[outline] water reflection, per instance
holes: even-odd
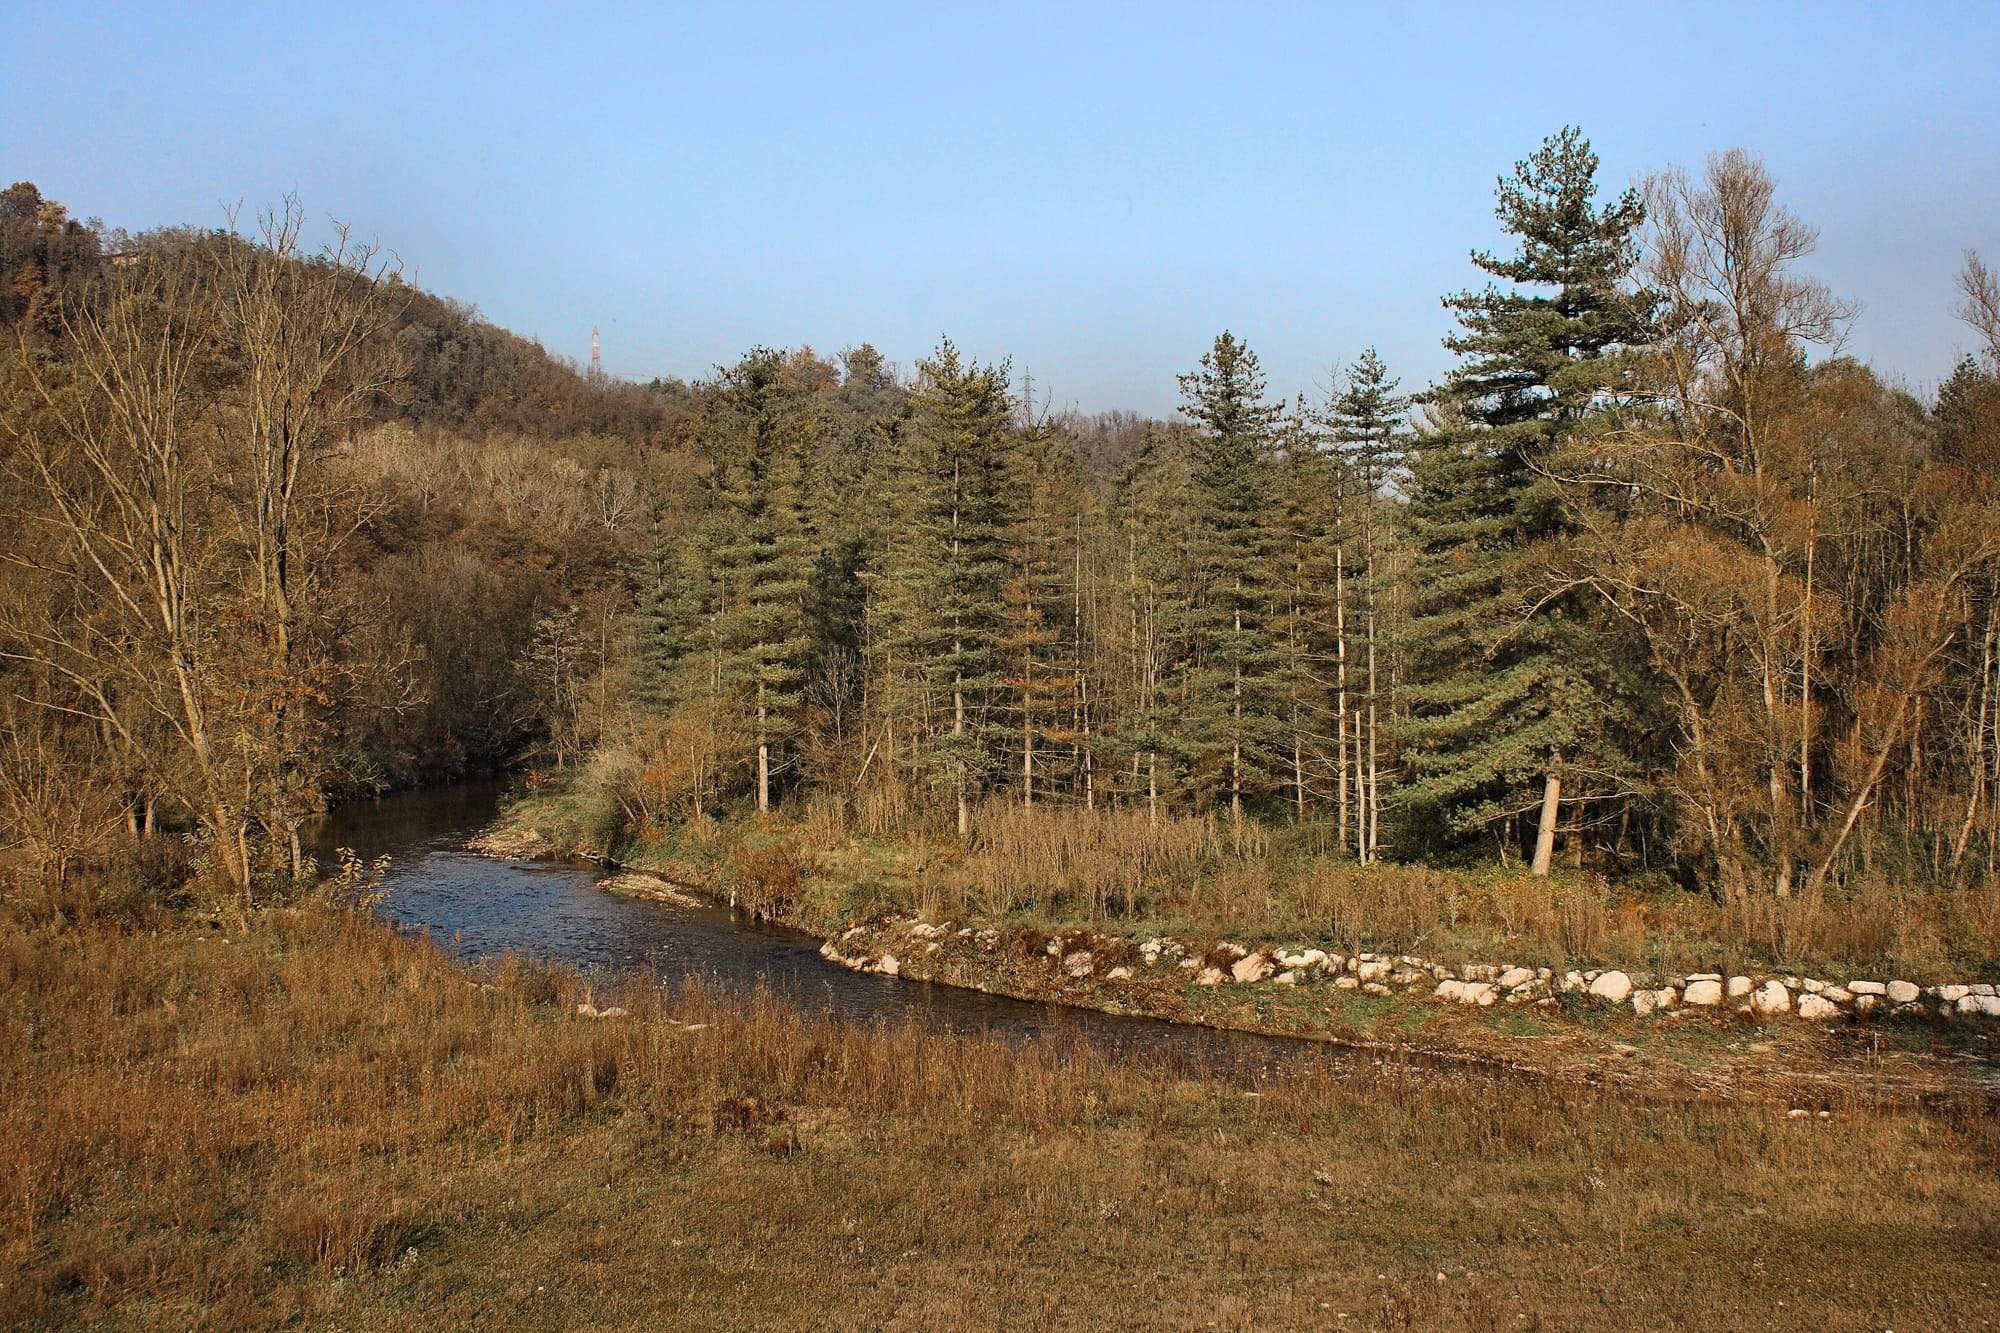
[[[320,825],[313,842],[323,862],[344,846],[367,858],[390,856],[383,913],[401,929],[424,931],[469,961],[509,951],[602,972],[648,970],[669,981],[694,977],[738,988],[763,987],[803,1007],[861,1020],[914,1020],[954,1030],[998,1033],[1021,1041],[1075,1045],[1122,1056],[1141,1055],[1170,1066],[1258,1080],[1293,1060],[1329,1060],[1342,1052],[1322,1044],[1246,1035],[1014,1000],[956,988],[851,972],[819,957],[817,938],[714,908],[678,906],[621,897],[597,887],[601,872],[582,864],[498,861],[466,852],[465,841],[493,818],[505,784],[473,782],[349,805]]]

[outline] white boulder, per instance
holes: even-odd
[[[1689,980],[1683,996],[1684,1002],[1689,1005],[1706,1007],[1718,1005],[1724,1000],[1723,989],[1720,980],[1714,979]]]
[[[1197,974],[1194,980],[1196,985],[1212,987],[1221,985],[1230,979],[1230,974],[1217,967],[1209,966],[1201,969]]]
[[[1970,994],[1960,998],[1956,1005],[1960,1015],[1990,1017],[2000,1017],[2000,997]]]
[[[1893,980],[1887,983],[1884,993],[1891,1002],[1897,1004],[1906,1004],[1915,1002],[1920,994],[1919,988],[1912,983],[1901,980]]]
[[[1107,979],[1115,981],[1129,980],[1134,975],[1132,969],[1128,966],[1119,965],[1109,970],[1106,975]]]
[[[1873,981],[1854,981],[1847,984],[1846,989],[1857,996],[1862,995],[1882,996],[1886,994],[1886,988],[1884,983]]]
[[[1766,1018],[1789,1012],[1792,1006],[1791,993],[1782,981],[1774,979],[1767,981],[1752,994],[1750,1004],[1752,1012],[1758,1016]]]
[[[1487,982],[1464,982],[1450,977],[1440,983],[1433,993],[1435,997],[1451,1000],[1465,1004],[1490,1007],[1499,999],[1499,990],[1495,984]]]
[[[1086,950],[1077,950],[1065,956],[1062,962],[1063,971],[1072,978],[1079,979],[1089,976],[1093,969],[1093,954]]]
[[[1385,960],[1368,960],[1361,962],[1356,970],[1356,974],[1362,983],[1379,982],[1387,978],[1392,970],[1392,964]]]
[[[1657,1011],[1671,1010],[1677,1003],[1679,998],[1677,992],[1671,987],[1656,989],[1643,989],[1633,992],[1631,1000],[1636,1013],[1642,1017]]]
[[[1625,1002],[1634,989],[1630,977],[1624,972],[1617,969],[1600,973],[1590,984],[1589,993],[1617,1004]]]
[[[1752,981],[1748,976],[1730,976],[1726,983],[1726,996],[1732,1000],[1739,999],[1749,996],[1754,988]]]
[[[1500,974],[1496,983],[1504,989],[1510,989],[1536,979],[1536,975],[1533,970],[1523,967],[1513,967]]]
[[[1798,998],[1797,1012],[1802,1019],[1817,1020],[1839,1017],[1842,1012],[1839,1006],[1823,994],[1805,993]]]
[[[1248,983],[1266,980],[1278,970],[1275,963],[1267,954],[1257,953],[1238,960],[1232,965],[1231,972],[1233,980],[1240,983]]]

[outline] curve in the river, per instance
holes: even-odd
[[[1076,1044],[1107,1055],[1143,1057],[1170,1067],[1258,1079],[1284,1063],[1339,1058],[1347,1053],[1326,1044],[1246,1034],[1017,1000],[971,990],[854,972],[820,958],[817,939],[798,931],[760,923],[719,908],[678,906],[623,897],[598,887],[603,872],[575,863],[502,861],[465,851],[466,841],[493,819],[504,788],[499,782],[473,782],[350,804],[322,823],[312,841],[323,860],[344,846],[367,858],[390,856],[383,914],[404,930],[428,930],[435,940],[469,960],[512,952],[591,970],[655,972],[664,980],[697,977],[740,989],[762,987],[803,1007],[857,1020],[916,1021],[958,1031],[987,1032],[1024,1042]]]

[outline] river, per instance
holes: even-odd
[[[494,819],[505,785],[487,780],[351,803],[320,823],[311,842],[325,865],[344,846],[367,858],[390,857],[381,914],[401,930],[423,933],[470,963],[512,952],[593,972],[655,974],[668,985],[691,978],[743,990],[760,987],[801,1007],[860,1021],[914,1021],[937,1029],[995,1034],[1021,1043],[1047,1043],[1257,1083],[1296,1062],[1359,1058],[1354,1053],[1323,1043],[1268,1037],[1010,999],[950,986],[854,972],[820,958],[817,938],[716,907],[687,907],[619,896],[598,886],[606,873],[584,863],[498,860],[466,851],[466,842]]]

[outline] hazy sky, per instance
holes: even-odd
[[[1823,233],[1811,270],[1863,306],[1851,350],[1920,389],[1939,380],[1972,341],[1954,318],[1953,276],[1967,247],[2000,256],[2000,5],[1983,4],[1456,6],[754,6],[55,6],[0,0],[0,172],[118,227],[220,222],[226,202],[269,203],[287,191],[394,248],[419,281],[568,356],[585,357],[594,322],[615,374],[697,376],[755,343],[834,350],[866,339],[906,366],[946,333],[981,359],[1010,355],[1063,407],[1171,409],[1175,380],[1224,326],[1249,339],[1281,395],[1325,381],[1326,367],[1373,341],[1413,386],[1443,371],[1441,294],[1476,281],[1467,250],[1495,245],[1493,179],[1565,122],[1581,124],[1602,156],[1608,186],[1739,144],[1764,155],[1788,204]]]

